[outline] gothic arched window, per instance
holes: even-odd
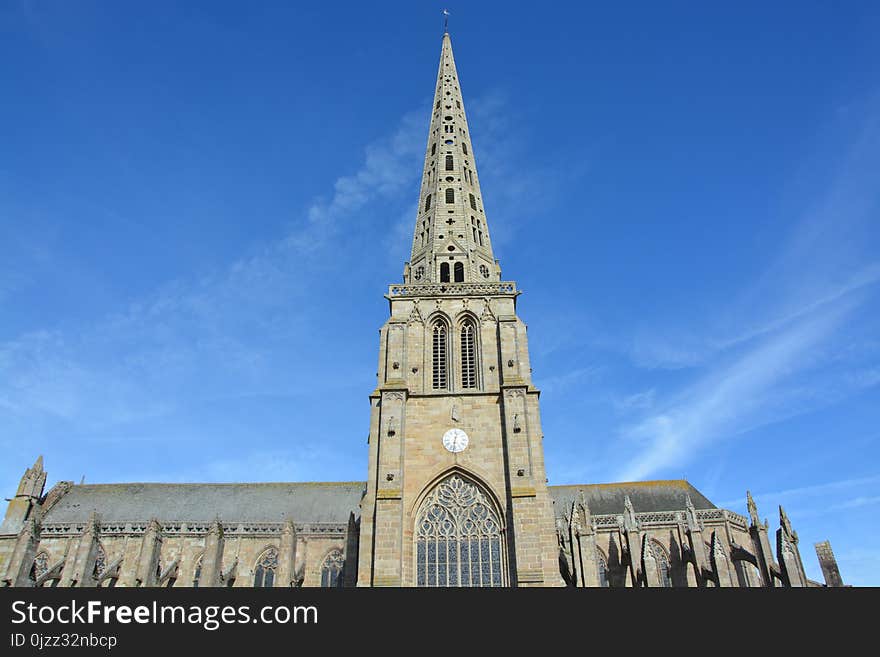
[[[445,191],[445,199],[446,203],[454,203],[454,189],[452,188],[447,188]]]
[[[477,210],[476,202],[476,198],[473,194],[469,194],[469,201],[470,205],[473,210]]]
[[[467,144],[464,142],[462,142],[462,146],[463,154],[466,155],[468,154]]]
[[[450,282],[450,274],[449,265],[446,261],[440,264],[440,282]]]
[[[429,194],[426,197],[424,210],[426,211],[430,209],[431,205],[431,200],[432,196],[433,195]]]
[[[258,588],[263,587],[269,588],[274,586],[274,581],[278,563],[278,552],[276,548],[272,547],[263,552],[256,565],[254,576],[254,587]]]
[[[448,343],[448,334],[447,325],[442,320],[438,320],[433,324],[432,333],[432,364],[433,368],[432,387],[436,390],[448,389],[448,369],[447,365]]]
[[[448,171],[453,171],[454,169],[454,165],[453,156],[451,155],[446,155],[445,158],[445,170]]]
[[[471,320],[467,320],[462,324],[460,333],[461,365],[461,383],[463,388],[478,388],[477,365],[476,328],[474,324]]]
[[[437,146],[436,142],[434,143],[432,143],[431,150],[431,155],[434,155],[436,152],[436,146]],[[438,105],[439,107],[439,103],[438,101]]]
[[[341,576],[344,564],[344,557],[342,552],[337,549],[333,549],[325,558],[322,564],[321,571],[321,587],[330,588],[341,587],[343,582]]]
[[[417,586],[437,587],[456,586],[477,587],[505,585],[502,529],[499,517],[487,494],[479,487],[456,473],[440,482],[422,503],[415,526],[415,577]]]
[[[464,282],[464,264],[461,262],[456,262],[454,265],[454,282]]]
[[[661,587],[673,587],[671,576],[670,565],[669,559],[664,548],[659,542],[652,540],[651,545],[657,564],[659,578]]]

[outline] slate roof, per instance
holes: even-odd
[[[92,510],[96,510],[102,522],[145,522],[156,516],[160,521],[211,522],[218,516],[226,522],[283,522],[288,516],[298,523],[346,523],[351,512],[359,515],[359,504],[365,488],[365,482],[307,482],[303,483],[216,483],[183,484],[143,483],[74,485],[44,514],[43,523],[68,523],[85,522]],[[555,502],[555,513],[559,516],[582,491],[593,515],[622,514],[625,496],[629,495],[636,513],[645,512],[683,510],[687,494],[697,509],[712,509],[716,506],[686,480],[670,480],[622,483],[550,486],[549,491]]]
[[[303,483],[210,483],[188,484],[144,483],[74,485],[47,511],[43,523],[85,522],[92,510],[96,510],[101,522],[149,521],[153,516],[161,521],[212,522],[216,517],[229,522],[284,522],[288,516],[298,523],[346,523],[351,512],[359,516],[359,505],[366,482]]]
[[[561,517],[564,509],[569,507],[582,490],[592,515],[622,514],[624,509],[624,499],[628,494],[636,513],[681,510],[685,508],[686,496],[689,495],[696,510],[718,508],[686,480],[654,481],[575,485],[549,486],[549,492],[555,503],[554,508],[556,516]]]

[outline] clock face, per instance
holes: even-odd
[[[456,453],[461,452],[468,447],[469,439],[467,435],[462,429],[454,428],[449,430],[444,434],[442,439],[443,445],[449,452]]]

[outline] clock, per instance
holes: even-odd
[[[443,445],[449,452],[454,453],[462,452],[467,448],[469,441],[467,434],[462,429],[454,428],[449,430],[444,434],[442,439]]]

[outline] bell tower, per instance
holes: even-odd
[[[532,385],[526,327],[516,314],[517,284],[501,280],[500,267],[494,258],[463,99],[449,34],[444,32],[410,260],[405,266],[403,283],[389,286],[390,319],[381,327],[377,386],[370,396],[369,473],[362,511],[358,574],[359,586],[561,586],[554,515],[546,481],[539,410],[539,391]]]

